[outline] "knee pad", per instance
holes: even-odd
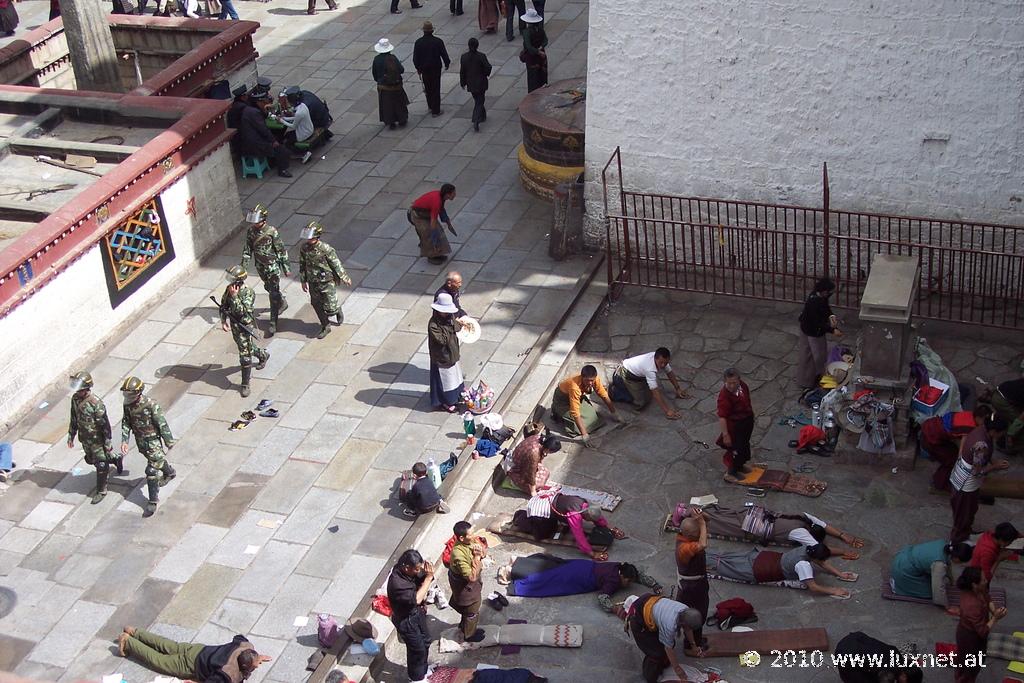
[[[160,469],[154,466],[152,462],[146,464],[145,473],[148,480],[155,480],[160,473]]]
[[[243,368],[248,368],[254,365],[252,356],[240,356],[239,358],[240,362],[240,366]]]
[[[108,462],[104,460],[100,461],[97,461],[95,465],[96,469],[98,473],[108,473],[110,466]]]

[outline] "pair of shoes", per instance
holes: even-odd
[[[294,176],[287,170],[282,170],[278,171],[278,177],[290,178]]]
[[[495,591],[488,595],[486,601],[491,607],[497,611],[501,611],[504,607],[509,605],[509,602],[504,595],[496,591]]]
[[[312,157],[312,151],[306,151],[302,158],[301,162],[302,164],[306,164]]]
[[[395,14],[401,14],[402,12],[401,10],[397,9],[393,10],[392,9],[390,13]]]
[[[269,408],[259,413],[260,416],[270,418],[275,418],[279,416],[279,411],[273,408]]]
[[[476,643],[480,642],[484,639],[485,635],[484,629],[477,628],[473,635],[464,638],[464,642],[472,643]]]
[[[417,518],[420,514],[416,511],[406,507],[402,507],[402,515],[412,518]]]

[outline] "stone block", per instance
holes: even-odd
[[[361,287],[372,289],[391,290],[405,274],[408,269],[416,261],[415,256],[391,254],[386,255],[373,267],[360,284]]]
[[[292,573],[283,583],[279,591],[252,629],[252,634],[276,638],[288,639],[293,637],[300,628],[294,625],[295,617],[306,617],[310,610],[316,603],[329,584],[329,580]]]
[[[24,554],[29,554],[41,543],[46,536],[46,532],[18,527],[13,527],[6,532],[0,539],[0,550]]]
[[[291,574],[307,550],[307,546],[271,540],[263,548],[230,592],[229,597],[253,602],[268,603],[272,600],[282,586],[282,578]]]
[[[216,547],[227,533],[227,528],[203,524],[194,524],[163,557],[150,574],[152,578],[181,583],[187,582],[201,565],[202,566],[210,552]]]
[[[323,470],[325,466],[321,463],[290,460],[274,476],[256,498],[252,505],[254,509],[286,514],[290,512]]]
[[[337,578],[345,560],[362,540],[370,527],[368,523],[339,518],[335,518],[310,548],[296,569],[297,573],[331,579]]]
[[[217,495],[234,473],[249,456],[251,451],[249,447],[220,444],[201,462],[193,468],[178,487],[182,493],[187,492],[209,497]],[[169,497],[169,492],[166,496],[161,491],[161,498]],[[172,450],[168,457],[173,458],[174,453]],[[165,492],[174,482],[164,488]]]
[[[223,600],[242,574],[242,570],[215,564],[204,564],[197,570],[159,614],[159,621],[191,629],[199,629],[215,614]]]
[[[224,599],[214,611],[210,617],[210,622],[223,628],[239,633],[249,633],[259,617],[266,610],[266,605],[231,599]]]
[[[280,426],[297,429],[311,429],[342,391],[342,387],[334,384],[313,383],[303,394],[287,413],[280,420]]]
[[[175,326],[171,323],[153,320],[146,320],[134,327],[129,334],[108,353],[112,356],[139,361],[146,354]]]
[[[248,567],[257,555],[244,552],[251,546],[261,548],[271,538],[278,528],[285,520],[285,516],[253,510],[249,510],[243,514],[209,556],[207,562],[242,569]]]
[[[96,637],[109,641],[113,640],[122,632],[122,628],[126,625],[147,625],[153,622],[175,595],[179,587],[177,583],[149,578],[142,582],[138,588],[133,599],[118,606],[114,613],[108,618],[106,622],[96,633]]]
[[[77,657],[79,653],[93,638],[98,626],[106,622],[116,609],[111,605],[79,600],[72,607],[54,626],[50,631],[33,649],[28,658],[36,662],[61,667],[67,667]]]
[[[253,371],[253,378],[275,380],[284,368],[292,361],[305,344],[301,342],[276,336],[266,347],[271,355],[264,369]]]
[[[165,548],[173,546],[190,527],[198,516],[210,501],[210,497],[179,490],[175,495],[162,496],[156,513],[153,517],[147,518],[132,540],[137,543],[144,543]],[[170,484],[164,490],[170,488]]]
[[[327,590],[323,593],[313,609],[314,612],[331,614],[343,618],[350,615],[367,591],[374,585],[378,575],[386,563],[384,559],[352,554],[344,563],[338,573],[341,578],[332,581]]]
[[[238,472],[208,505],[197,520],[198,523],[207,524],[227,528],[232,527],[247,509],[268,479],[267,476]]]
[[[128,602],[133,599],[138,588],[149,574],[159,558],[158,550],[152,546],[127,543],[122,541],[115,560],[98,576],[93,584],[83,595],[83,599],[99,603],[107,603],[116,605]]]
[[[381,441],[371,441],[355,437],[350,437],[341,448],[327,466],[316,482],[315,486],[344,491],[352,490],[384,447],[385,443]]]
[[[33,469],[21,473],[17,480],[9,485],[3,495],[3,504],[0,508],[0,518],[18,523],[36,508],[36,507],[62,479],[65,475],[64,471],[52,471]],[[14,458],[20,469],[28,467],[33,457],[41,455],[49,446],[37,444],[33,447],[33,443],[22,439],[17,441],[13,445]],[[0,541],[0,548],[4,547],[2,541]]]
[[[14,610],[0,621],[3,631],[31,641],[38,641],[45,637],[81,596],[83,590],[72,587],[56,585],[48,581],[39,581],[37,576],[30,577],[26,582],[23,573],[14,577],[23,581],[16,583],[12,579],[12,584],[18,587],[18,601]]]
[[[388,559],[395,550],[397,543],[409,529],[410,518],[400,515],[397,492],[389,498],[390,509],[386,512],[379,514],[372,523],[355,550],[356,555]]]
[[[51,578],[58,583],[82,589],[88,588],[95,580],[112,562],[113,558],[77,553],[73,553],[68,556],[52,574]]]
[[[360,325],[368,319],[370,315],[377,307],[387,293],[379,290],[356,288],[345,301],[342,306],[344,320],[347,324]],[[380,258],[384,258],[382,253]]]
[[[0,671],[13,671],[36,645],[35,641],[27,640],[9,635],[0,634]]]
[[[397,425],[401,425],[406,420],[418,401],[417,397],[389,393],[384,394],[361,421],[353,435],[358,438],[381,442],[386,442],[393,436]]]
[[[274,427],[252,452],[249,457],[239,468],[240,472],[271,476],[275,474],[305,437],[307,432],[297,429],[290,429],[279,425]]]
[[[416,353],[401,370],[396,378],[387,390],[391,392],[403,393],[418,396],[428,391],[429,385],[429,370],[430,364],[429,355],[425,353]]]
[[[329,489],[315,487],[310,489],[291,513],[286,521],[278,530],[274,537],[277,540],[309,545],[316,541],[340,507],[348,497],[347,493]]]

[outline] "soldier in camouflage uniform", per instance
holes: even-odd
[[[281,291],[280,282],[281,271],[287,276],[291,273],[287,252],[276,227],[267,224],[268,209],[258,203],[245,217],[250,224],[247,233],[240,266],[247,267],[251,255],[255,260],[256,270],[269,296],[271,321],[267,336],[273,336],[276,332],[279,314],[288,308],[288,303]]]
[[[241,266],[233,266],[226,271],[229,283],[221,299],[220,314],[223,330],[231,332],[238,349],[242,376],[240,392],[244,398],[250,395],[250,381],[254,358],[256,361],[256,369],[263,369],[270,356],[269,352],[257,345],[254,338],[246,329],[253,330],[254,324],[254,309],[255,295],[254,290],[243,284],[248,272]]]
[[[337,255],[335,249],[320,239],[323,231],[322,225],[317,221],[311,221],[300,235],[307,240],[300,250],[299,269],[303,292],[309,292],[312,306],[317,314],[322,328],[316,338],[321,339],[331,332],[329,317],[335,316],[338,325],[342,323],[343,315],[337,300],[336,286],[341,283],[351,286],[351,281]]]
[[[171,449],[175,442],[163,414],[161,407],[151,399],[142,395],[145,384],[138,377],[129,377],[124,380],[121,389],[124,399],[124,414],[122,422],[122,438],[121,451],[122,455],[127,454],[129,435],[134,433],[139,451],[147,459],[146,474],[149,502],[142,516],[149,517],[155,513],[158,502],[158,490],[176,476],[176,472],[165,459],[165,449]]]
[[[123,474],[123,457],[115,457],[111,443],[111,428],[105,406],[102,400],[91,392],[93,381],[90,374],[83,371],[70,376],[70,388],[73,393],[71,400],[70,420],[67,444],[72,449],[77,434],[85,455],[85,462],[96,467],[96,486],[90,494],[93,504],[101,503],[107,492],[107,483],[111,462],[115,465],[119,474]]]

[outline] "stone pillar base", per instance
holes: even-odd
[[[532,158],[525,149],[524,145],[520,144],[517,150],[520,172],[520,177],[525,189],[537,196],[547,200],[552,200],[555,187],[561,183],[570,182],[575,182],[578,176],[585,171],[583,166],[557,166],[545,163]]]

